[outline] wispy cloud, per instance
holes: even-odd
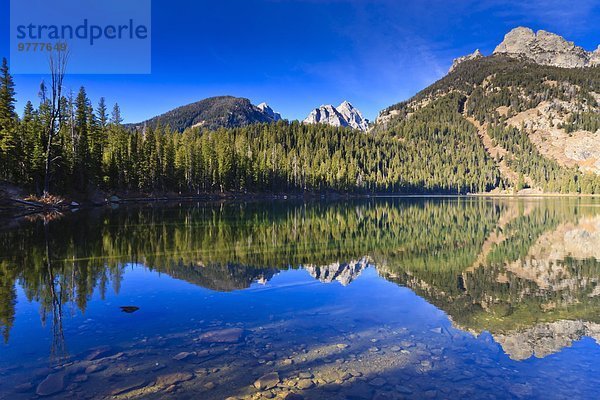
[[[331,87],[334,98],[322,100],[329,102],[337,102],[345,98],[355,103],[369,118],[374,118],[380,110],[396,102],[404,100],[445,74],[451,61],[451,45],[441,38],[431,39],[429,33],[405,22],[413,11],[406,8],[406,4],[388,1],[371,2],[355,1],[348,4],[353,10],[352,24],[339,24],[336,28],[339,35],[345,38],[346,46],[335,50],[327,49],[327,43],[322,44],[330,55],[329,59],[321,62],[302,63],[299,67],[303,73],[325,82]]]
[[[509,23],[525,25],[535,24],[543,27],[547,30],[554,30],[563,35],[575,35],[584,34],[597,24],[597,13],[600,8],[600,3],[596,0],[572,0],[567,2],[563,0],[531,0],[527,1],[517,0],[492,0],[487,2],[479,2],[480,6],[486,7],[498,17]]]

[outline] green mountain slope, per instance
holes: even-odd
[[[528,60],[497,55],[464,61],[455,67],[451,73],[405,102],[396,104],[382,111],[377,121],[376,134],[389,134],[405,139],[415,132],[422,132],[422,121],[431,115],[433,106],[437,115],[456,112],[455,101],[459,102],[462,121],[478,130],[479,141],[485,148],[500,173],[498,188],[522,189],[528,186],[544,192],[573,192],[596,193],[600,188],[600,142],[597,138],[597,131],[600,124],[599,104],[600,96],[600,67],[580,68],[564,68],[540,65]],[[424,141],[423,152],[438,149],[438,142]]]
[[[131,125],[139,128],[146,127],[156,128],[158,125],[169,126],[173,129],[180,132],[191,127],[200,127],[208,129],[216,129],[222,127],[228,128],[232,127],[243,126],[255,123],[264,123],[273,122],[271,117],[254,105],[248,99],[229,96],[218,96],[205,99],[194,103],[179,107],[143,122]]]

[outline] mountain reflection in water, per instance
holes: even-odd
[[[552,355],[588,336],[600,343],[600,207],[592,199],[451,199],[397,199],[319,203],[226,204],[182,206],[129,207],[105,211],[80,211],[46,223],[42,220],[26,221],[17,229],[0,232],[0,329],[7,344],[11,345],[11,330],[19,321],[18,303],[26,301],[38,306],[42,322],[51,327],[51,357],[58,360],[68,358],[68,340],[62,325],[74,312],[85,313],[89,302],[103,300],[110,289],[118,294],[133,265],[217,292],[235,292],[269,282],[282,271],[304,269],[317,281],[350,287],[368,268],[374,268],[380,277],[407,288],[448,315],[453,327],[476,336],[488,333],[513,361]]]

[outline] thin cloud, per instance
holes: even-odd
[[[507,22],[511,22],[517,24],[529,25],[533,23],[546,28],[546,30],[554,30],[563,35],[578,35],[587,32],[596,22],[596,13],[600,8],[599,2],[592,0],[576,0],[568,2],[561,0],[542,0],[520,1],[515,0],[503,1],[497,1],[493,1],[480,3],[480,4],[496,10],[495,15],[502,18]]]

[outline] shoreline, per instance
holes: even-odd
[[[69,196],[61,197],[61,202],[53,204],[30,200],[26,196],[0,197],[0,223],[5,228],[15,224],[22,219],[48,216],[53,214],[84,209],[100,209],[106,207],[150,204],[195,203],[252,202],[289,201],[335,201],[367,199],[449,199],[458,198],[473,199],[478,198],[501,199],[540,199],[593,198],[600,197],[600,194],[527,193],[478,193],[456,194],[393,194],[389,193],[375,194],[343,193],[330,192],[320,193],[309,192],[301,193],[220,193],[193,195],[184,195],[162,194],[155,196],[145,195],[138,193],[131,197],[121,197],[117,195],[108,196],[102,201],[85,200],[80,202]]]
[[[332,200],[355,199],[384,198],[525,198],[591,198],[600,197],[600,194],[552,193],[470,193],[462,194],[428,193],[347,193],[330,192],[318,193],[313,192],[293,193],[241,193],[230,192],[226,193],[208,193],[196,195],[177,195],[169,194],[151,195],[137,194],[131,197],[115,195],[108,196],[101,200],[84,199],[80,196],[67,195],[53,196],[62,200],[56,203],[47,203],[30,198],[32,195],[22,195],[10,197],[0,196],[0,212],[15,208],[43,208],[54,209],[100,207],[115,204],[155,203],[164,202],[206,202],[240,200],[256,201],[279,200]],[[7,205],[12,203],[12,207]]]

